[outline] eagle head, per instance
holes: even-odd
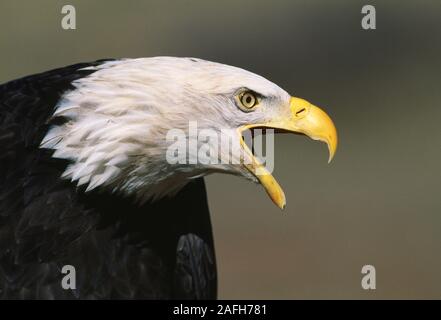
[[[223,172],[242,176],[261,184],[275,204],[281,208],[285,207],[285,197],[283,191],[261,159],[255,155],[244,137],[246,132],[257,129],[273,129],[277,131],[299,133],[327,143],[331,160],[337,148],[337,134],[334,124],[325,112],[305,100],[291,96],[277,85],[260,76],[242,69],[222,64],[191,58],[158,57],[109,61],[93,68],[93,73],[72,83],[73,89],[64,93],[55,110],[53,117],[65,119],[50,129],[41,143],[41,148],[53,149],[53,158],[69,159],[69,164],[62,176],[88,192],[96,188],[126,195],[134,195],[142,201],[174,193],[192,179],[215,172]]]

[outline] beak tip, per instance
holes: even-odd
[[[275,203],[277,207],[283,211],[285,209],[286,205],[286,198],[284,194],[282,193],[280,198],[276,200],[277,199],[273,199],[274,205]]]
[[[286,200],[284,196],[283,199],[279,201],[275,202],[275,203],[277,206],[278,207],[283,211],[285,209],[286,205]]]
[[[328,164],[331,163],[332,160],[334,156],[334,154],[330,154],[328,160]]]
[[[332,161],[335,155],[337,147],[337,143],[334,143],[327,141],[329,153],[328,164]]]

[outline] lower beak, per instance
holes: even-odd
[[[291,96],[290,103],[290,112],[288,116],[283,118],[275,119],[269,122],[260,124],[246,125],[238,129],[241,136],[243,131],[257,127],[262,128],[272,128],[281,131],[303,134],[313,139],[325,142],[328,146],[329,154],[329,163],[332,159],[336,150],[338,141],[336,129],[330,117],[324,111],[305,100]],[[278,183],[272,175],[259,160],[255,157],[242,139],[241,140],[242,148],[253,160],[249,163],[243,165],[258,179],[272,200],[279,208],[284,209],[286,202],[284,192]]]

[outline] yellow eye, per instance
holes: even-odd
[[[245,111],[248,111],[254,107],[258,104],[258,98],[252,92],[246,91],[248,92],[244,92],[239,95],[239,101],[241,105]]]

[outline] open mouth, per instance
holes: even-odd
[[[258,143],[262,144],[263,139],[268,134],[269,129],[272,135],[274,133],[290,132],[285,130],[275,128],[268,126],[257,125],[255,126],[244,126],[238,129],[238,132],[240,136],[240,144],[243,151],[243,164],[247,169],[265,188],[268,194],[272,200],[279,208],[284,209],[286,202],[285,194],[279,184],[265,165],[259,158],[263,154],[255,155],[256,149],[255,151],[256,142],[255,137],[262,136]],[[260,146],[260,151],[263,151],[263,145]]]
[[[292,97],[290,102],[291,112],[291,116],[286,119],[279,119],[266,123],[245,125],[238,128],[238,133],[240,140],[240,144],[244,154],[243,164],[250,173],[254,175],[259,182],[265,189],[270,198],[279,208],[284,209],[286,203],[286,199],[283,190],[270,172],[253,151],[255,130],[258,129],[262,134],[266,134],[268,129],[272,129],[274,133],[293,133],[307,136],[314,140],[324,141],[329,147],[329,163],[334,156],[337,146],[337,133],[334,124],[327,114],[319,108],[302,99]],[[251,135],[251,139],[246,139],[247,135]]]

